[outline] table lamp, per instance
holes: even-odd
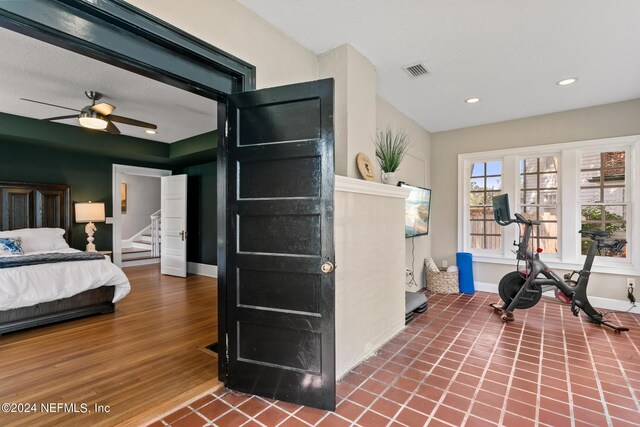
[[[93,244],[94,240],[93,234],[97,229],[93,222],[105,222],[106,219],[105,214],[105,207],[104,203],[94,203],[90,201],[89,202],[75,203],[75,219],[76,223],[88,223],[85,227],[85,231],[88,237],[87,238],[88,243],[86,246],[86,252],[96,252],[95,245]]]

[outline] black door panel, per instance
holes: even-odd
[[[261,308],[297,311],[307,314],[320,314],[320,280],[319,275],[299,272],[290,272],[244,269],[238,269],[238,306],[252,306]],[[303,295],[299,291],[299,287],[309,287]]]
[[[239,146],[263,144],[285,143],[292,141],[311,139],[319,139],[321,135],[321,100],[317,98],[299,99],[292,102],[285,102],[277,101],[273,104],[267,103],[256,106],[250,106],[251,99],[246,103],[239,99],[238,106],[238,121],[241,138],[237,140]],[[286,122],[292,124],[282,126]]]
[[[239,175],[239,199],[247,199],[260,197],[265,198],[282,198],[305,197],[319,198],[321,185],[318,174],[310,174],[310,170],[319,170],[321,159],[319,155],[315,157],[310,157],[275,159],[269,159],[247,162],[239,161],[238,167]]]

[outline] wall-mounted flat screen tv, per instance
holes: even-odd
[[[406,200],[405,213],[405,237],[414,237],[428,234],[429,230],[429,225],[431,198],[431,190],[424,188],[410,185],[401,181],[397,184],[401,187],[410,189],[411,193]]]

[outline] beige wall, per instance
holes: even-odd
[[[129,3],[144,10],[201,39],[257,67],[257,88],[269,87],[318,79],[318,63],[316,55],[235,0],[190,0],[186,1],[166,0],[128,0]]]
[[[335,150],[336,174],[360,178],[354,159],[358,152],[364,152],[372,159],[374,151],[371,142],[376,126],[376,70],[372,63],[350,45],[343,45],[320,56],[306,48],[235,0],[191,0],[187,3],[173,0],[128,0],[131,4],[255,66],[257,70],[257,89],[333,77],[336,81],[335,128],[336,145]]]
[[[398,179],[412,185],[431,188],[431,170],[430,166],[431,160],[431,134],[414,121],[410,119],[382,98],[376,97],[376,129],[383,129],[389,126],[396,128],[400,127],[406,131],[412,142],[410,149],[398,171]],[[423,270],[424,259],[431,255],[431,236],[434,224],[433,216],[430,225],[430,235],[409,239],[405,239],[405,267],[414,271],[415,280],[419,286],[407,286],[407,291],[414,291],[425,285],[424,268]],[[412,258],[412,245],[415,245],[414,255]],[[374,162],[375,158],[371,157]]]
[[[349,46],[348,55],[349,72],[348,77],[348,118],[349,122],[348,137],[347,176],[355,178],[362,178],[357,168],[356,159],[357,153],[364,152],[370,159],[374,159],[375,151],[373,143],[376,127],[376,94],[377,90],[376,81],[376,69],[370,61],[356,50]]]
[[[336,48],[328,51],[322,54],[318,57],[319,63],[319,78],[324,78],[333,77],[335,82],[334,91],[334,133],[335,175],[348,176],[348,171],[347,161],[348,153],[348,118],[347,114],[348,108],[347,89],[348,81],[347,77],[348,73],[348,62],[346,44],[340,48]]]
[[[438,264],[443,259],[448,260],[450,264],[454,263],[457,243],[458,197],[457,193],[458,173],[458,154],[476,152],[612,137],[640,134],[640,99],[544,115],[486,125],[431,134],[431,147],[433,184],[432,223],[436,225],[433,229],[432,240],[438,244],[433,245],[432,252]],[[617,275],[593,274],[588,294],[600,297],[625,300],[625,277]],[[512,266],[474,263],[475,280],[480,282],[497,283],[504,274],[511,270]]]
[[[403,281],[404,271],[404,201],[408,191],[396,187],[349,178],[337,177],[334,201],[335,206],[336,298],[336,376],[340,377],[390,339],[404,327],[405,302]]]
[[[319,55],[319,78],[331,77],[335,78],[335,109],[334,120],[335,132],[336,174],[356,178],[361,177],[357,169],[355,159],[358,153],[362,152],[372,159],[375,151],[372,141],[376,126],[376,70],[371,62],[350,45],[346,44]]]

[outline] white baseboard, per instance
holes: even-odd
[[[589,297],[589,300],[593,306],[597,308],[601,308],[611,310],[621,311],[625,311],[629,310],[629,314],[630,313],[640,314],[640,306],[637,306],[631,309],[630,310],[631,304],[629,301],[618,300],[606,298],[594,297]]]
[[[474,287],[476,291],[480,291],[494,293],[498,293],[498,286],[499,285],[490,283],[482,282],[474,282]]]
[[[624,311],[629,310],[630,313],[640,314],[640,305],[630,310],[631,305],[629,301],[598,297],[591,297],[590,295],[589,300],[593,307],[609,310]],[[475,282],[475,290],[493,293],[498,293],[498,286],[497,284],[482,282]],[[546,296],[554,297],[554,293],[552,291],[548,291],[542,294]]]
[[[187,269],[188,273],[193,274],[216,278],[218,277],[218,269],[216,265],[213,265],[197,263],[188,262]]]

